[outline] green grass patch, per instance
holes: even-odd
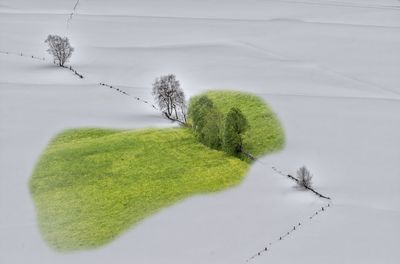
[[[255,156],[261,156],[264,154],[281,149],[284,145],[284,133],[281,124],[273,111],[264,103],[262,99],[254,95],[246,93],[233,91],[210,91],[203,94],[210,98],[218,109],[225,116],[232,107],[236,107],[240,109],[249,122],[249,129],[245,133],[243,137],[243,145],[245,150],[251,153]],[[191,100],[192,103],[199,98],[199,96],[195,96]]]
[[[212,150],[199,143],[189,128],[175,128],[173,129],[152,129],[137,131],[129,131],[98,129],[76,129],[63,132],[53,139],[41,157],[30,180],[30,188],[37,211],[40,230],[48,244],[59,251],[79,250],[97,247],[106,244],[143,219],[166,207],[192,195],[215,192],[237,185],[241,182],[250,166],[248,162],[227,155],[220,151]],[[246,137],[246,142],[257,155],[279,148],[278,139],[283,145],[283,134],[279,137],[275,134],[282,131],[272,112],[258,98],[249,95],[230,92],[209,92],[210,96],[223,111],[229,110],[229,104],[239,107],[248,118],[251,128]]]

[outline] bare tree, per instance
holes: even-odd
[[[157,78],[153,84],[153,94],[157,103],[162,111],[166,117],[172,120],[185,124],[187,120],[187,109],[185,97],[184,93],[180,86],[179,82],[173,74],[169,74]]]
[[[61,36],[55,35],[49,35],[45,41],[49,46],[48,52],[52,55],[53,55],[54,63],[56,63],[60,66],[63,67],[64,65],[68,60],[71,56],[73,51],[74,51],[74,48],[70,45],[69,40],[67,37],[62,38]]]
[[[298,169],[297,174],[298,183],[300,186],[308,189],[311,188],[312,184],[312,179],[313,177],[311,173],[306,166],[302,166],[302,167]]]

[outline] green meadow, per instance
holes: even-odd
[[[190,128],[181,128],[139,130],[75,129],[66,131],[56,136],[44,151],[37,164],[30,181],[30,188],[36,208],[41,233],[50,246],[60,251],[78,250],[98,247],[111,241],[142,220],[162,209],[190,196],[220,191],[234,186],[242,182],[251,163],[228,155],[223,152],[210,149],[199,143]],[[222,91],[206,93],[222,113],[226,113],[233,106],[240,108],[249,121],[250,128],[244,136],[245,149],[257,156],[280,149],[284,143],[284,134],[279,122],[273,113],[262,100],[252,95],[235,92]]]
[[[210,91],[203,94],[210,98],[219,111],[226,115],[232,107],[236,107],[240,109],[249,122],[249,128],[244,135],[243,140],[244,149],[257,157],[280,149],[283,147],[285,138],[283,130],[279,121],[275,114],[265,103],[261,98],[247,93],[232,91]],[[200,95],[192,98],[191,103],[198,99]]]

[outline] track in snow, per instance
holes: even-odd
[[[77,0],[77,1],[74,6],[71,13],[70,13],[66,23],[67,23],[67,35],[69,30],[70,24],[71,20],[72,22],[73,17],[76,13],[77,8],[79,4],[80,0]]]
[[[294,225],[286,232],[285,232],[280,236],[276,239],[272,241],[265,244],[264,248],[260,250],[253,255],[248,259],[247,258],[246,262],[249,262],[271,250],[271,247],[277,243],[280,242],[290,235],[294,232],[300,230],[301,227],[305,225],[306,220],[302,220],[304,221],[300,221]],[[309,222],[315,218],[316,216],[320,215],[325,212],[326,212],[327,209],[332,207],[330,202],[326,205],[322,207],[307,218]]]

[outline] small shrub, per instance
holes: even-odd
[[[312,180],[313,176],[306,166],[302,166],[302,167],[298,169],[297,173],[297,177],[299,186],[306,188],[311,188],[312,186]]]

